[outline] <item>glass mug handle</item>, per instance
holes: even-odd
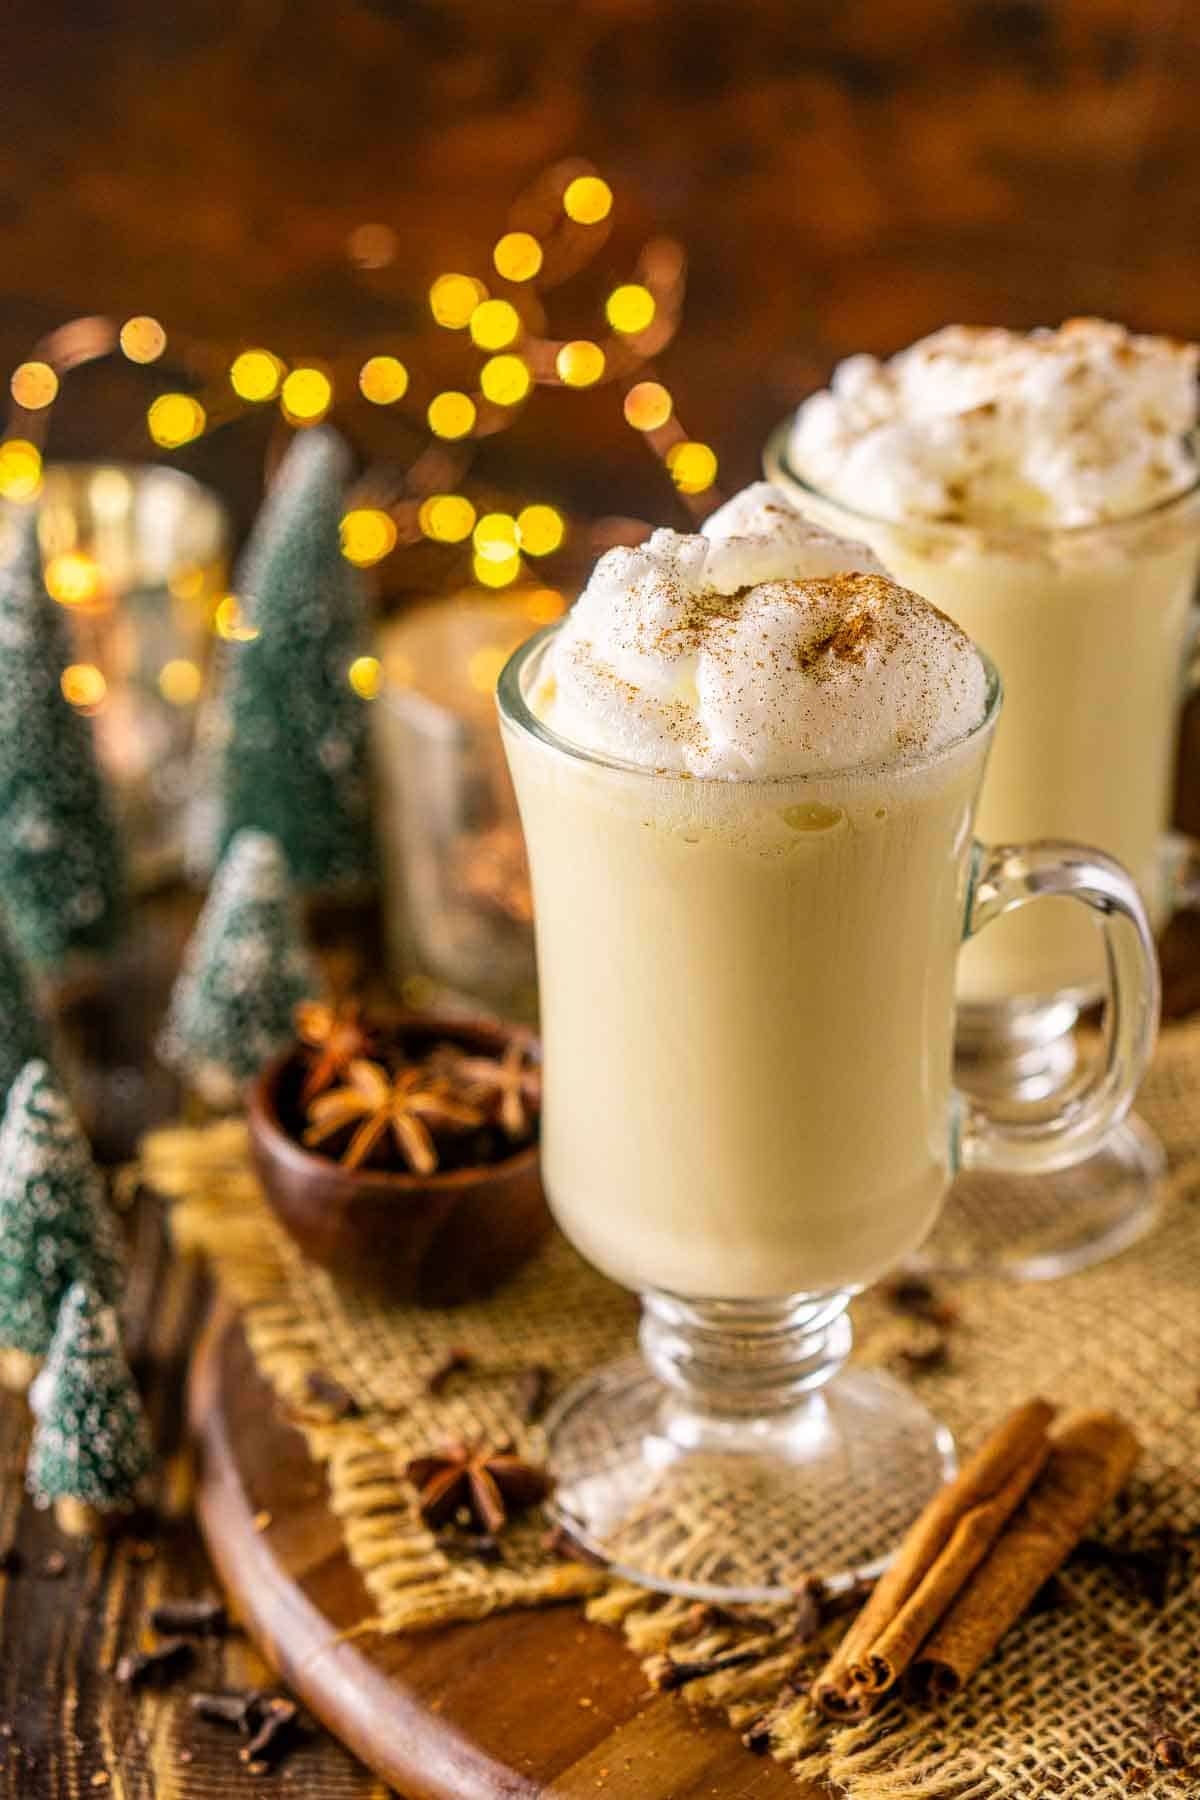
[[[994,918],[1043,898],[1073,898],[1094,914],[1104,936],[1108,974],[1101,1058],[1084,1085],[1070,1089],[1052,1118],[1007,1118],[994,1115],[980,1100],[959,1093],[959,1165],[965,1169],[1034,1174],[1065,1168],[1089,1156],[1127,1112],[1153,1050],[1159,1015],[1160,988],[1157,958],[1146,912],[1132,878],[1118,862],[1096,850],[1065,842],[1043,841],[1021,846],[973,846],[973,874],[964,935],[971,938]]]
[[[1163,838],[1159,866],[1159,898],[1165,921],[1179,911],[1200,911],[1200,840],[1178,831],[1168,831]],[[1189,618],[1182,662],[1179,696],[1181,707],[1185,707],[1200,694],[1200,606],[1193,606]]]

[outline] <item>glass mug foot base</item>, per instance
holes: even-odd
[[[952,1436],[901,1385],[878,1372],[845,1368],[786,1412],[752,1419],[694,1414],[634,1356],[605,1366],[577,1382],[563,1396],[546,1421],[550,1468],[556,1483],[549,1511],[579,1544],[605,1560],[614,1574],[660,1592],[722,1603],[786,1603],[807,1574],[835,1581],[878,1572],[920,1510],[956,1468]]]
[[[989,1277],[1046,1281],[1081,1270],[1121,1252],[1151,1229],[1158,1218],[1165,1157],[1155,1135],[1133,1115],[1116,1128],[1094,1154],[1075,1165],[1053,1173],[1026,1176],[986,1172],[963,1172],[955,1179],[934,1230],[909,1265],[924,1274],[948,1277]]]

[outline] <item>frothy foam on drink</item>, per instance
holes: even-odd
[[[946,615],[889,579],[871,552],[806,522],[768,484],[756,484],[714,515],[702,536],[659,530],[638,549],[613,549],[600,559],[585,590],[553,640],[532,705],[544,722],[568,741],[650,767],[727,778],[798,775],[919,757],[957,740],[980,722],[988,704],[986,670],[970,639]]]
[[[1159,336],[1140,336],[1098,319],[1081,319],[1025,334],[1001,329],[949,326],[885,361],[856,354],[837,367],[830,387],[801,404],[792,429],[790,455],[798,473],[827,495],[881,520],[927,519],[955,523],[1024,522],[1061,527],[1095,524],[1136,513],[1193,485],[1199,470],[1187,435],[1197,427],[1198,347]]]

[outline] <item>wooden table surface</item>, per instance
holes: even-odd
[[[148,1609],[159,1597],[220,1592],[194,1524],[192,1474],[183,1452],[186,1366],[209,1306],[203,1272],[168,1258],[158,1210],[142,1202],[134,1219],[131,1357],[145,1393],[163,1462],[155,1517],[108,1546],[72,1548],[23,1495],[22,1475],[28,1424],[24,1403],[0,1397],[0,1558],[14,1551],[16,1568],[0,1574],[0,1795],[5,1800],[82,1800],[107,1792],[121,1800],[221,1800],[241,1793],[298,1800],[367,1800],[389,1791],[328,1736],[320,1732],[271,1777],[255,1780],[236,1762],[230,1735],[191,1718],[187,1700],[189,1688],[253,1687],[268,1678],[265,1668],[242,1634],[201,1646],[195,1672],[175,1690],[133,1699],[111,1673],[120,1654],[145,1642]],[[724,1726],[712,1725],[697,1749],[697,1769],[721,1768],[720,1786],[687,1787],[687,1794],[767,1795],[773,1773],[739,1748]],[[1178,1015],[1200,1006],[1200,921],[1180,918],[1169,931],[1163,951],[1168,1013]],[[645,1701],[645,1686],[634,1659],[621,1652],[628,1691],[612,1684],[613,1634],[597,1631],[585,1648],[573,1641],[584,1629],[576,1613],[563,1610],[556,1624],[587,1681],[604,1665],[609,1688],[632,1715]],[[305,1483],[319,1515],[321,1481],[295,1440],[271,1478]],[[484,1668],[510,1630],[499,1620],[445,1635],[458,1645],[472,1634]],[[352,1576],[335,1540],[318,1545],[317,1561],[337,1570],[343,1602]],[[65,1551],[62,1573],[51,1573],[45,1560]],[[429,1645],[434,1663],[447,1653]]]

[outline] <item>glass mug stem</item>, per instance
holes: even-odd
[[[1089,1079],[1063,1096],[1051,1118],[998,1117],[979,1099],[959,1095],[961,1130],[958,1157],[963,1168],[1031,1175],[1067,1168],[1091,1155],[1128,1111],[1152,1052],[1159,1018],[1160,980],[1150,925],[1133,880],[1117,862],[1099,852],[1067,843],[1045,841],[1024,846],[977,846],[965,936],[972,937],[990,921],[1038,899],[1071,898],[1092,912],[1104,936],[1108,978],[1101,1057]]]

